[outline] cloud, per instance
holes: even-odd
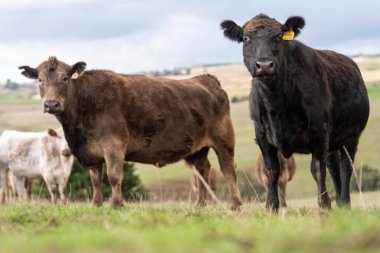
[[[35,42],[6,43],[0,44],[0,51],[2,52],[0,64],[0,70],[18,81],[24,81],[27,79],[20,75],[17,66],[24,65],[36,66],[51,55],[55,55],[59,59],[68,63],[73,64],[80,60],[84,60],[88,63],[88,68],[100,68],[111,69],[118,72],[129,73],[151,70],[177,67],[205,63],[214,63],[214,57],[210,58],[210,53],[216,56],[220,54],[217,47],[213,43],[214,38],[222,38],[222,32],[218,29],[214,29],[215,23],[211,20],[188,13],[176,13],[160,21],[160,25],[161,29],[151,30],[143,30],[128,36],[123,36],[87,41],[76,40],[71,42],[65,41],[64,43],[35,41]],[[0,79],[4,80],[7,77],[0,74]]]
[[[216,2],[196,0],[191,1],[155,0],[130,1],[114,0],[103,1],[81,0],[69,0],[57,1],[37,0],[33,1],[20,0],[16,1],[0,1],[0,82],[8,77],[19,80],[25,80],[19,73],[17,66],[26,64],[34,66],[47,59],[50,54],[71,64],[79,60],[85,60],[90,68],[104,68],[126,73],[200,64],[208,64],[226,62],[242,62],[241,44],[234,43],[224,38],[219,27],[220,22],[225,19],[232,19],[241,25],[247,20],[259,13],[264,12],[282,22],[292,15],[303,15],[306,20],[306,25],[298,39],[307,45],[316,48],[337,50],[346,54],[369,53],[380,53],[380,28],[376,19],[380,3],[373,0],[363,0],[359,2],[352,0],[344,1],[344,9],[341,2],[325,0],[304,2],[300,0],[292,0],[281,2],[272,0],[264,1],[235,1],[221,0]]]
[[[41,8],[47,8],[60,6],[69,5],[75,5],[79,4],[95,2],[99,2],[99,0],[58,0],[54,1],[50,0],[32,0],[34,1],[26,0],[0,0],[0,9],[20,9]]]

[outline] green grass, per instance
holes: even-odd
[[[33,100],[31,97],[36,94],[36,89],[34,89],[30,87],[24,87],[26,88],[21,88],[15,91],[11,90],[3,89],[0,88],[0,105],[23,105],[38,104],[42,103],[38,100]]]
[[[0,208],[0,252],[126,252],[229,252],[378,252],[380,245],[380,206],[372,206],[364,208],[356,207],[351,210],[334,209],[330,211],[321,211],[314,207],[307,206],[288,209],[285,214],[275,215],[265,212],[261,204],[245,204],[239,212],[226,211],[219,206],[214,205],[199,209],[193,209],[189,203],[167,203],[163,204],[145,203],[128,204],[120,210],[112,210],[108,207],[94,208],[87,203],[62,205],[52,205],[45,202],[19,203],[8,203]]]

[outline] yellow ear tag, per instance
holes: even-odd
[[[79,75],[76,71],[71,77],[71,79],[76,79],[80,76]]]
[[[294,38],[295,33],[291,30],[293,29],[290,29],[290,30],[283,33],[283,35],[282,39],[288,41],[293,40]]]

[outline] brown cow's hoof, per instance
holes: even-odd
[[[123,206],[123,201],[121,200],[112,200],[111,205],[112,209],[119,209],[123,207],[124,205]]]
[[[63,205],[67,205],[68,203],[68,199],[62,199],[64,200],[60,200],[60,203]]]
[[[236,211],[240,210],[241,204],[242,206],[242,201],[239,199],[234,199],[231,206],[231,210],[238,210]]]
[[[206,202],[204,198],[197,198],[193,206],[195,208],[205,207],[206,206]]]
[[[101,207],[103,203],[103,196],[94,196],[92,202],[93,206],[96,207]]]

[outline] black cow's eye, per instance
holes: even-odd
[[[247,36],[243,36],[243,42],[248,42],[249,41],[249,37]]]
[[[276,39],[279,41],[281,41],[283,39],[283,35],[281,34],[279,35],[278,35]]]

